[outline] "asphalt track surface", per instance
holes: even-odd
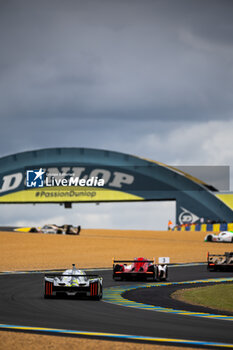
[[[73,299],[43,299],[43,274],[37,273],[33,274],[6,274],[0,275],[0,324],[77,330],[81,331],[126,334],[153,337],[184,339],[205,342],[218,342],[228,344],[233,344],[233,322],[224,320],[209,319],[150,311],[124,307],[100,301]],[[134,300],[151,304],[189,310],[190,306],[170,299],[169,294],[180,287],[160,287],[128,292],[127,298]],[[200,266],[176,267],[169,268],[169,282],[211,278],[232,277],[232,273],[226,272],[208,272],[205,265]],[[131,282],[117,281],[112,281],[112,272],[107,270],[98,272],[104,279],[104,288],[120,285],[127,285],[131,283],[135,285],[135,281]],[[210,309],[202,309],[202,312],[210,312]],[[190,307],[194,310],[201,310],[197,308]]]

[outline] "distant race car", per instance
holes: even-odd
[[[64,225],[60,226],[53,224],[47,224],[49,225],[45,225],[42,227],[33,227],[28,231],[31,232],[43,233],[52,234],[70,234],[79,235],[81,228],[80,226],[75,227],[71,225]]]
[[[207,269],[210,271],[233,271],[233,252],[225,252],[225,254],[207,254]]]
[[[159,262],[156,266],[155,259],[149,260],[151,259],[146,259],[142,257],[138,258],[134,258],[134,260],[117,260],[113,259],[113,280],[119,279],[123,280],[124,279],[143,279],[160,280],[158,281],[166,280],[168,276],[168,268],[167,264],[171,261],[168,257],[159,258]]]
[[[63,226],[58,226],[58,228],[64,229],[62,230],[66,233],[64,234],[70,234],[79,235],[81,230],[81,226],[80,225],[76,227],[71,225],[61,225]]]
[[[211,234],[206,235],[205,239],[203,240],[206,242],[220,242],[233,243],[233,231],[223,231],[218,234],[219,235]]]
[[[39,229],[39,227],[37,232],[45,233],[50,234],[55,234],[59,233],[60,234],[64,234],[64,231],[61,227],[60,229],[57,225],[44,225],[44,226]]]
[[[68,296],[79,297],[81,296],[88,297],[91,299],[100,300],[102,297],[102,288],[103,278],[97,275],[87,275],[84,271],[77,269],[73,263],[72,269],[67,269],[61,274],[46,274],[44,278],[44,298],[49,298],[57,296]]]

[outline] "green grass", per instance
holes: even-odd
[[[172,296],[174,298],[191,304],[204,306],[207,307],[219,310],[228,311],[233,311],[233,284],[220,284],[218,285],[210,286],[179,290],[173,293]]]

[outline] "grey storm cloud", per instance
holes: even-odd
[[[70,117],[124,117],[134,118],[138,117],[164,119],[174,118],[181,119],[196,117],[202,119],[203,115],[209,119],[229,118],[228,112],[233,110],[232,89],[233,27],[230,14],[233,9],[231,1],[211,2],[211,6],[207,1],[116,1],[52,1],[47,2],[25,1],[3,1],[1,13],[1,95],[3,99],[2,108],[3,116],[13,117],[18,113],[27,116],[39,108],[44,116],[56,114],[57,117],[63,117],[66,110]],[[220,109],[224,115],[219,114]]]
[[[156,130],[161,123],[176,121],[177,125],[184,122],[232,119],[233,103],[233,40],[232,1],[211,1],[181,0],[148,0],[144,1],[120,0],[66,0],[33,1],[25,0],[2,0],[0,4],[0,43],[1,47],[0,64],[0,114],[1,122],[0,141],[3,149],[7,150],[34,148],[40,146],[54,146],[54,140],[60,139],[62,134],[85,144],[87,137],[91,137],[90,145],[97,143],[113,130],[134,140],[135,134],[151,132],[152,127]]]

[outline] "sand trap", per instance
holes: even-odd
[[[50,336],[46,335],[24,334],[25,333],[8,332],[0,331],[0,349],[8,349],[20,350],[24,349],[37,350],[43,350],[47,349],[52,350],[75,350],[79,349],[84,350],[98,349],[105,350],[151,350],[155,349],[168,350],[179,350],[182,348],[178,347],[157,345],[117,342],[87,339],[76,338],[60,337]]]
[[[148,258],[163,256],[169,256],[172,263],[197,262],[204,262],[208,251],[214,253],[222,253],[232,250],[233,246],[232,244],[207,243],[203,241],[206,234],[205,232],[185,232],[163,231],[141,231],[119,230],[98,230],[89,229],[81,231],[81,236],[43,234],[14,232],[0,232],[0,244],[1,248],[0,271],[6,271],[34,269],[49,269],[66,268],[73,263],[82,268],[87,267],[112,267],[112,257],[126,259],[142,256]]]

